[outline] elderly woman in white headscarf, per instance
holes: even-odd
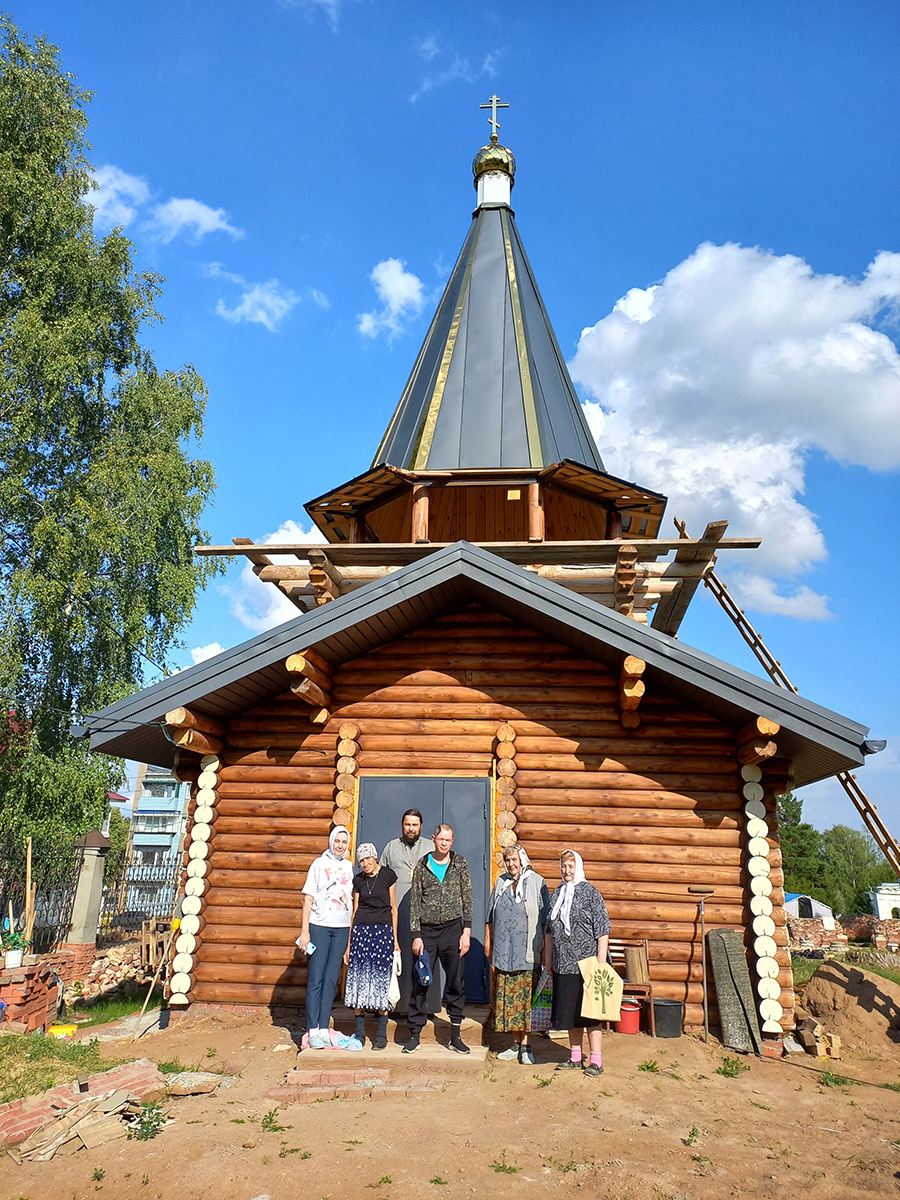
[[[346,827],[337,826],[330,832],[328,849],[312,862],[303,886],[303,903],[300,935],[296,942],[301,951],[309,956],[306,1001],[306,1017],[310,1049],[321,1049],[330,1045],[329,1028],[333,1004],[340,973],[342,957],[347,944],[351,919],[352,865],[346,856],[351,841]]]
[[[530,1022],[533,988],[540,965],[549,901],[545,880],[533,870],[528,855],[521,845],[512,845],[503,850],[504,872],[499,875],[490,898],[485,929],[485,952],[494,970],[494,1027],[497,1032],[512,1032],[514,1045],[498,1055],[499,1059],[512,1061],[517,1059],[520,1065],[533,1065],[535,1061],[530,1045]]]
[[[399,951],[397,932],[398,911],[396,897],[397,875],[391,868],[380,864],[376,847],[370,843],[362,843],[357,850],[357,861],[361,869],[353,878],[353,905],[350,940],[344,958],[347,969],[344,1000],[347,1007],[354,1008],[356,1020],[355,1036],[362,1047],[365,1041],[365,1011],[378,1013],[377,1031],[372,1041],[373,1050],[382,1050],[387,1046],[388,994],[393,968],[395,951]]]
[[[552,1028],[568,1029],[571,1056],[557,1066],[557,1070],[584,1070],[585,1075],[598,1076],[603,1072],[601,1034],[598,1021],[581,1016],[583,981],[578,962],[596,955],[601,962],[606,962],[610,924],[605,902],[597,889],[586,880],[582,859],[576,851],[566,848],[560,855],[561,884],[551,895],[543,958],[545,967],[553,973]],[[582,1045],[584,1028],[587,1028],[590,1054],[589,1064],[584,1064]]]

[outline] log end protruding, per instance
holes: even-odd
[[[638,709],[647,688],[642,677],[646,668],[646,663],[635,655],[627,655],[623,661],[618,680],[618,702],[621,725],[627,729],[635,729],[639,727],[640,721]]]

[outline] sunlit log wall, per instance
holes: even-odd
[[[498,726],[507,722],[515,731],[515,833],[552,889],[558,879],[558,852],[567,845],[580,850],[588,877],[605,895],[615,936],[650,938],[650,975],[658,996],[685,1001],[686,1024],[702,1023],[701,963],[698,904],[686,891],[689,884],[711,884],[716,895],[706,902],[706,928],[738,928],[753,948],[750,880],[745,871],[743,787],[733,729],[648,685],[637,730],[623,730],[618,707],[618,677],[609,670],[491,612],[469,608],[335,669],[331,721],[323,728],[310,725],[309,707],[288,692],[231,720],[216,786],[216,820],[211,832],[201,930],[198,934],[190,1000],[266,1004],[302,1004],[306,971],[293,942],[299,932],[302,882],[310,862],[324,848],[332,820],[341,725],[358,726],[358,774],[492,774]],[[774,800],[787,781],[787,764],[772,760],[762,776],[772,851],[769,858],[784,1026],[793,1022],[791,980]],[[511,806],[495,804],[495,820]]]

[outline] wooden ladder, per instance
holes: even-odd
[[[703,578],[705,586],[713,593],[769,676],[776,684],[795,693],[798,691],[782,668],[781,662],[773,656],[761,637],[713,570],[714,559]],[[900,845],[886,827],[875,806],[861,788],[854,774],[845,771],[837,774],[836,778],[848,795],[884,857],[900,879]],[[681,538],[688,538],[684,523],[675,518],[675,525]]]

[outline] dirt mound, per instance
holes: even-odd
[[[835,961],[826,961],[816,971],[804,989],[802,1005],[832,1033],[839,1035],[847,1046],[881,1057],[895,1055],[900,1041],[900,986],[862,968]]]

